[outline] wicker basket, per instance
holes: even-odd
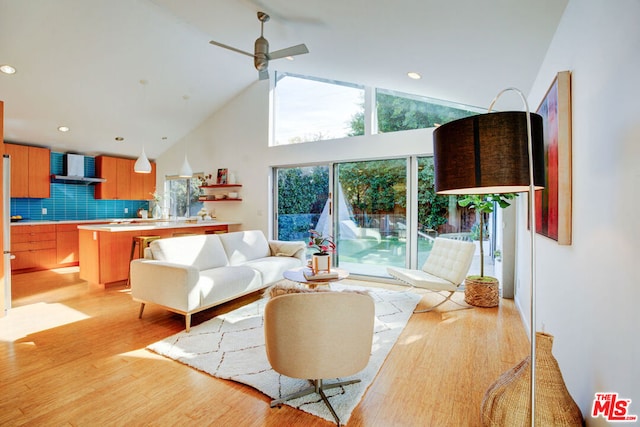
[[[558,364],[551,351],[554,336],[542,333],[536,333],[536,396],[535,425],[543,427],[554,426],[584,426],[581,411],[567,390]],[[500,427],[509,426],[530,426],[531,403],[530,398],[530,355],[513,368],[501,375],[498,379],[486,392],[482,402],[481,409],[482,422],[484,426]]]
[[[499,305],[499,281],[495,278],[486,276],[479,280],[478,276],[475,276],[466,278],[465,283],[465,302],[471,305],[481,307],[494,307]]]

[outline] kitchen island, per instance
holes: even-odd
[[[217,221],[191,222],[163,221],[165,222],[152,222],[104,224],[87,224],[78,226],[79,233],[80,261],[80,278],[89,282],[106,286],[113,283],[126,281],[128,277],[133,238],[139,236],[159,236],[163,238],[189,234],[203,234],[222,233],[239,230],[240,223]]]

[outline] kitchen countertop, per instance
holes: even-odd
[[[101,219],[73,220],[23,220],[15,222],[11,222],[11,226],[41,225],[56,224],[79,224],[78,229],[88,229],[100,231],[106,231],[143,230],[161,228],[172,228],[197,227],[219,225],[238,225],[241,223],[234,221],[224,221],[212,220],[193,223],[187,223],[184,219],[176,221],[148,218],[150,219],[134,218],[105,218]]]
[[[127,218],[104,218],[100,219],[71,220],[33,220],[25,219],[11,223],[12,226],[27,225],[35,225],[58,224],[81,224],[104,223],[137,223],[158,222],[163,220],[155,219]]]
[[[78,229],[83,230],[115,232],[164,229],[173,228],[191,228],[212,226],[239,225],[241,222],[229,221],[220,221],[216,220],[195,222],[175,221],[159,221],[155,221],[127,222],[118,223],[100,224],[90,225],[92,224],[80,225],[79,224]]]

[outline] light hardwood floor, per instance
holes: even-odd
[[[0,425],[77,426],[176,426],[180,425],[207,426],[331,426],[328,422],[289,407],[270,408],[268,397],[244,385],[215,378],[145,350],[147,345],[184,329],[183,317],[148,304],[143,319],[137,319],[138,308],[123,285],[105,289],[79,280],[77,268],[15,275],[13,279],[13,308],[7,317],[0,319]],[[363,399],[353,412],[347,426],[480,426],[480,406],[484,392],[499,375],[528,354],[528,339],[512,300],[501,300],[501,307],[464,309],[452,303],[447,303],[434,312],[413,315]],[[254,295],[194,316],[194,325],[260,297]],[[426,301],[438,301],[434,295],[425,295],[419,307]]]

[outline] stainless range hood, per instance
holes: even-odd
[[[84,164],[84,156],[76,154],[65,154],[65,175],[52,175],[52,182],[74,184],[83,184],[85,185],[105,182],[107,179],[92,177],[85,177]]]

